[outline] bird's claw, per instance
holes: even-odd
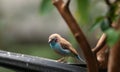
[[[57,62],[61,62],[65,60],[65,58],[63,57],[59,59],[58,58]]]

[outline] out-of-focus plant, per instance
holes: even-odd
[[[116,14],[116,10],[117,11],[119,7],[117,3],[113,3],[115,4],[111,4],[108,8],[108,10],[106,14],[107,15],[101,16],[100,16],[96,18],[94,23],[91,27],[92,30],[97,29],[95,28],[100,27],[102,32],[106,33],[107,37],[108,37],[107,40],[108,45],[111,46],[113,45],[118,41],[120,33],[117,31],[116,33],[116,30],[112,28],[112,22],[114,22],[118,20],[119,18],[119,14]]]
[[[78,22],[81,24],[87,24],[89,21],[89,10],[90,6],[89,8],[90,4],[90,0],[76,0],[77,8],[77,14],[76,14]]]
[[[46,14],[52,11],[54,7],[53,6],[51,0],[42,0],[40,4],[40,13],[42,14]]]

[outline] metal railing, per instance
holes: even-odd
[[[5,51],[1,51],[0,49],[0,66],[14,70],[18,72],[87,72],[87,68],[83,66],[85,66],[86,65],[72,64],[66,64],[53,61],[55,60],[47,59],[43,58],[34,56],[27,55],[15,53]]]

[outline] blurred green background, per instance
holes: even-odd
[[[51,0],[9,0],[0,0],[0,49],[3,50],[8,51],[25,54],[29,55],[36,56],[53,59],[57,59],[61,57],[52,51],[47,42],[49,35],[53,33],[58,33],[60,34],[71,42],[75,48],[78,48],[77,43],[69,30],[69,29],[64,21],[58,12],[56,8],[52,5]],[[101,34],[101,32],[99,28],[92,32],[88,31],[91,26],[94,22],[97,17],[105,15],[107,11],[107,7],[104,1],[105,0],[71,0],[70,9],[72,13],[83,30],[92,48],[93,47],[94,47],[96,43],[97,40]],[[1,67],[0,70],[0,72],[14,72]],[[78,49],[78,50],[82,55],[82,52]]]

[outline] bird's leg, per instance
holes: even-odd
[[[57,62],[63,62],[65,59],[65,57],[63,57],[59,59],[58,58]]]
[[[61,62],[66,63],[67,63],[67,61],[68,57],[64,57],[64,60]]]
[[[67,63],[67,61],[68,57],[63,57],[59,59],[58,58],[57,62],[66,63]]]

